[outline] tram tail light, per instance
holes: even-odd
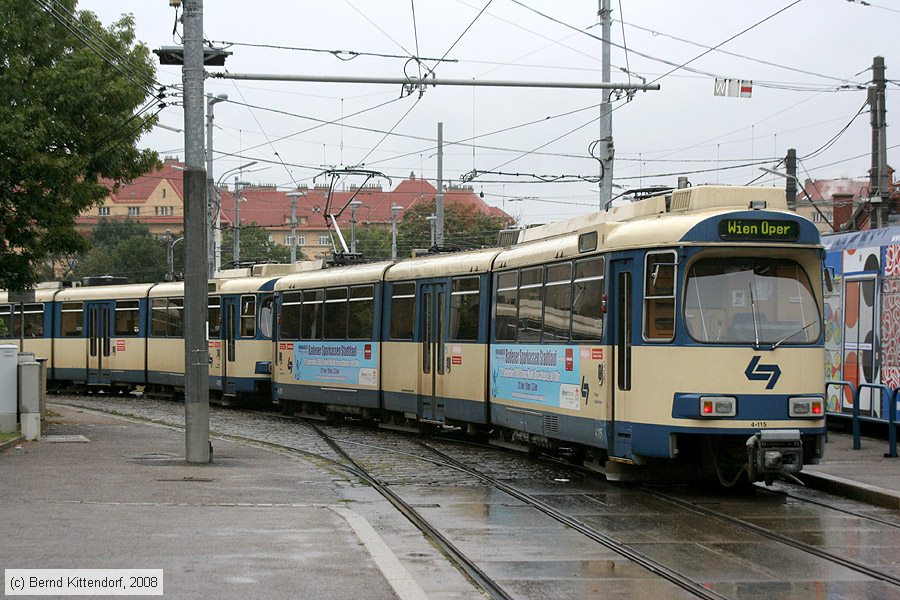
[[[736,398],[725,396],[702,396],[700,399],[700,416],[705,417],[732,417],[736,416]]]
[[[795,397],[789,399],[789,416],[801,418],[814,418],[821,417],[824,413],[823,399],[820,397]]]

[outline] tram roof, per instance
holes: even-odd
[[[127,284],[123,285],[116,285],[81,287],[63,289],[56,295],[55,300],[59,302],[116,299],[132,299],[146,297],[148,291],[155,284]]]
[[[388,271],[385,277],[385,281],[394,281],[415,278],[487,273],[491,268],[495,257],[501,252],[500,248],[485,249],[419,257],[404,260],[393,265]]]
[[[210,284],[209,293],[224,294],[229,294],[250,293],[262,291],[269,291],[273,289],[276,277],[269,276],[265,277],[248,277],[210,280]]]
[[[495,268],[511,268],[522,265],[572,258],[580,254],[578,245],[579,235],[597,231],[597,251],[625,248],[666,246],[682,243],[689,232],[707,219],[725,214],[746,212],[763,205],[765,215],[784,214],[797,217],[796,213],[788,212],[784,191],[776,188],[737,186],[700,186],[675,191],[638,202],[570,220],[525,230],[519,244],[505,249],[496,259]]]
[[[275,283],[275,290],[282,291],[287,290],[306,289],[342,285],[348,285],[381,282],[385,272],[393,263],[385,260],[385,262],[371,263],[331,268],[294,274],[282,277]]]

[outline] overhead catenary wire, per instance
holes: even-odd
[[[618,19],[623,28],[626,26],[646,32],[656,36],[664,37],[679,42],[706,49],[711,49],[718,53],[769,66],[793,72],[831,80],[843,83],[851,81],[847,79],[806,70],[752,57],[720,48],[712,48],[694,41],[656,30],[638,25]],[[849,82],[858,85],[862,85],[855,82]]]

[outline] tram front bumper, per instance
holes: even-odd
[[[749,438],[746,443],[748,454],[748,470],[751,481],[764,480],[769,484],[776,475],[792,475],[801,471],[803,464],[803,450],[800,431],[794,428],[793,430],[768,430],[758,432]]]

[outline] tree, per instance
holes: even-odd
[[[128,277],[130,282],[155,282],[164,280],[168,270],[166,247],[166,241],[153,236],[148,226],[142,223],[129,220],[121,221],[112,221],[101,218],[90,239],[92,249],[80,257],[74,269],[74,275],[77,279],[90,276],[108,275]],[[175,248],[175,271],[183,270],[183,244],[177,244]]]
[[[254,222],[249,225],[241,225],[240,240],[241,244],[240,253],[241,262],[272,262],[287,263],[290,259],[290,247],[278,244],[270,240],[268,231]],[[233,263],[233,229],[227,229],[223,231],[222,240],[221,262],[224,268],[229,263]]]
[[[357,251],[363,255],[367,260],[380,260],[389,259],[391,255],[391,230],[382,226],[372,225],[361,227],[357,227],[356,231]]]
[[[74,217],[108,196],[119,184],[148,172],[159,163],[155,152],[136,148],[137,139],[155,123],[154,112],[137,110],[154,91],[155,69],[145,45],[135,42],[133,18],[126,16],[106,30],[91,12],[75,10],[76,0],[54,0],[34,3],[0,0],[0,288],[23,289],[38,281],[40,264],[49,256],[86,251],[87,242],[74,228]]]
[[[444,231],[445,245],[468,249],[495,246],[498,240],[498,232],[511,223],[511,219],[482,213],[473,205],[455,202],[444,204]],[[402,219],[398,225],[398,257],[409,257],[414,248],[428,248],[431,244],[431,223],[425,218],[435,213],[435,204],[433,200],[420,202],[402,214]]]

